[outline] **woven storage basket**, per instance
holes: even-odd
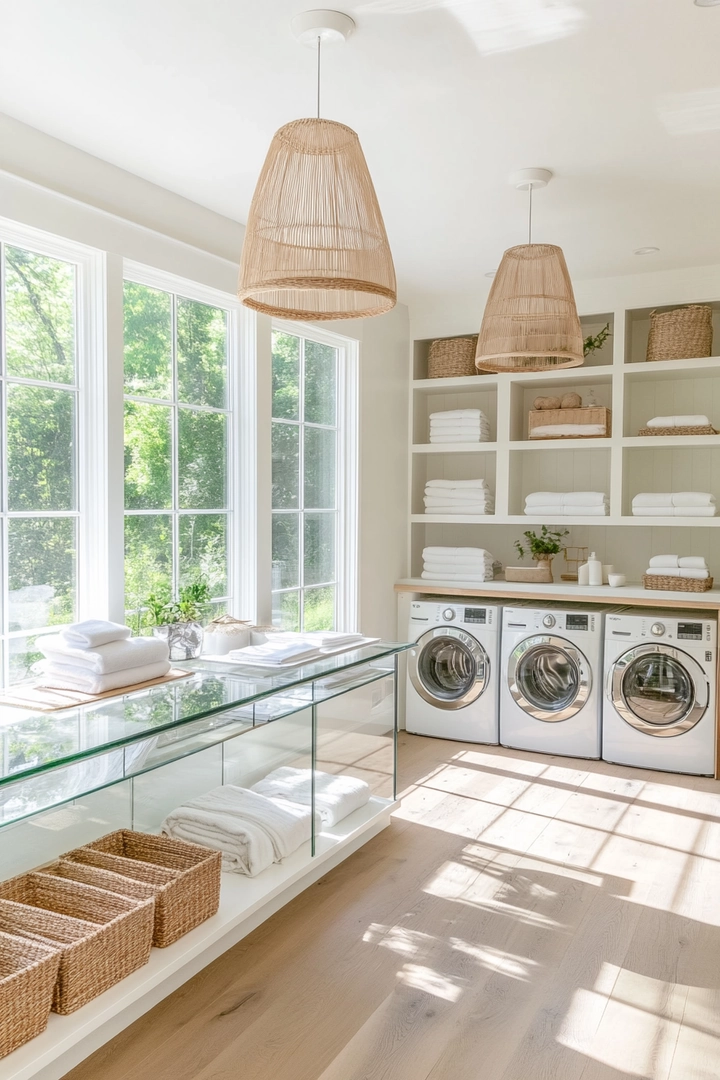
[[[137,901],[88,885],[36,872],[0,883],[0,929],[62,949],[61,958],[53,999],[53,1011],[63,1014],[71,1013],[97,996],[148,961],[153,933],[153,900]]]
[[[650,327],[646,358],[648,362],[668,360],[703,358],[711,355],[713,334],[712,317],[712,308],[708,305],[691,305],[666,312],[651,312]]]
[[[153,885],[156,889],[156,904],[154,944],[165,947],[216,913],[219,907],[222,856],[221,852],[162,836],[119,830],[62,857],[71,861],[97,865],[118,875]]]
[[[719,434],[712,426],[687,426],[683,427],[640,428],[637,435],[646,437],[657,436],[662,436],[669,437],[677,435],[702,435]]]
[[[4,1057],[46,1029],[61,957],[59,949],[50,947],[19,937],[0,932],[0,1058]]]
[[[478,339],[477,335],[470,337],[461,337],[435,340],[431,343],[428,360],[428,378],[457,377],[463,376],[478,375],[475,365],[475,355]]]
[[[598,438],[609,437],[611,433],[611,410],[605,407],[585,407],[572,409],[530,410],[528,416],[528,438],[534,429],[551,425],[563,425],[567,424],[582,425],[601,425],[605,427],[605,435],[545,435],[537,437],[538,441],[555,438]]]
[[[505,580],[508,582],[516,582],[553,583],[551,560],[546,564],[533,567],[505,567]]]
[[[713,586],[713,578],[699,579],[693,579],[669,575],[645,575],[643,577],[643,585],[645,589],[659,591],[675,591],[695,593],[710,591]]]

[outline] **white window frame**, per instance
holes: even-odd
[[[337,393],[336,497],[337,503],[336,556],[336,629],[345,632],[356,632],[358,627],[358,541],[359,518],[358,509],[359,477],[358,413],[359,405],[359,340],[319,328],[313,324],[272,319],[271,331],[278,331],[325,344],[338,350]],[[302,586],[297,588],[301,593],[314,586]],[[270,424],[274,422],[271,403]]]
[[[76,510],[59,516],[76,518],[76,612],[79,619],[106,612],[98,609],[98,597],[102,595],[102,582],[107,580],[108,569],[105,557],[107,525],[105,510],[106,468],[105,438],[106,418],[104,412],[106,361],[105,257],[103,252],[16,222],[2,218],[0,222],[0,241],[42,255],[73,263],[76,267],[75,312],[76,357],[76,380],[73,385],[57,384],[62,389],[76,391],[76,437],[74,466],[77,502]],[[4,623],[0,629],[3,642],[32,635],[47,628],[35,628],[4,633]],[[3,613],[8,611],[9,578],[3,573],[2,589]],[[2,680],[7,685],[9,649],[3,648]],[[40,512],[15,513],[12,517],[53,516]],[[3,453],[3,491],[7,492],[7,464]],[[7,541],[7,516],[3,513],[2,535],[4,546]],[[0,296],[4,297],[4,281],[0,281]]]
[[[222,309],[227,313],[227,413],[228,417],[227,534],[228,604],[231,613],[255,611],[256,599],[255,501],[256,449],[255,371],[253,339],[253,325],[249,325],[245,310],[237,299],[228,294],[197,282],[129,260],[123,260],[123,279]],[[124,490],[121,494],[124,516]],[[124,442],[119,452],[124,453]]]

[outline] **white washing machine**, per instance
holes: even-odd
[[[409,639],[416,643],[407,655],[406,729],[412,733],[455,740],[498,745],[498,686],[501,607],[462,599],[442,602],[432,601],[413,601],[411,607]]]
[[[539,606],[509,606],[503,609],[499,731],[501,744],[508,747],[583,758],[599,758],[601,750],[601,704],[603,625],[603,609],[567,609],[550,605]]]
[[[603,716],[603,758],[610,762],[673,772],[714,776],[715,765],[717,622],[703,613],[653,610],[642,614],[609,614],[606,619],[605,648],[606,679]]]

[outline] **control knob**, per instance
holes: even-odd
[[[452,608],[447,608],[443,611],[442,616],[445,621],[450,621],[454,620],[455,616],[455,612]]]
[[[650,631],[653,636],[659,637],[663,636],[665,632],[665,625],[659,622],[655,622],[650,626]]]
[[[543,618],[542,622],[544,627],[548,628],[552,628],[554,626],[556,621],[554,616],[548,614]]]

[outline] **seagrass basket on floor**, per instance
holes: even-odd
[[[676,591],[694,593],[699,593],[710,591],[713,586],[713,578],[699,579],[694,579],[668,575],[647,575],[643,575],[643,587],[648,590],[663,591]]]
[[[0,1058],[4,1057],[43,1031],[47,1026],[61,955],[59,950],[24,938],[0,932]]]
[[[711,355],[713,335],[712,316],[712,308],[708,305],[690,305],[669,311],[663,312],[652,311],[650,317],[650,329],[646,357],[647,362],[671,360],[704,358]]]
[[[120,830],[64,855],[62,859],[97,867],[123,877],[150,884],[155,890],[156,902],[154,944],[164,948],[216,913],[219,907],[222,856],[220,852],[164,836],[124,830]]]
[[[478,375],[475,365],[475,356],[478,337],[476,336],[439,339],[431,342],[428,359],[428,378],[434,378],[472,376]]]
[[[146,963],[149,959],[153,930],[154,902],[150,900],[138,901],[78,882],[64,880],[41,872],[33,872],[0,884],[0,929],[61,950],[61,958],[53,996],[52,1010],[64,1015],[73,1012]]]

